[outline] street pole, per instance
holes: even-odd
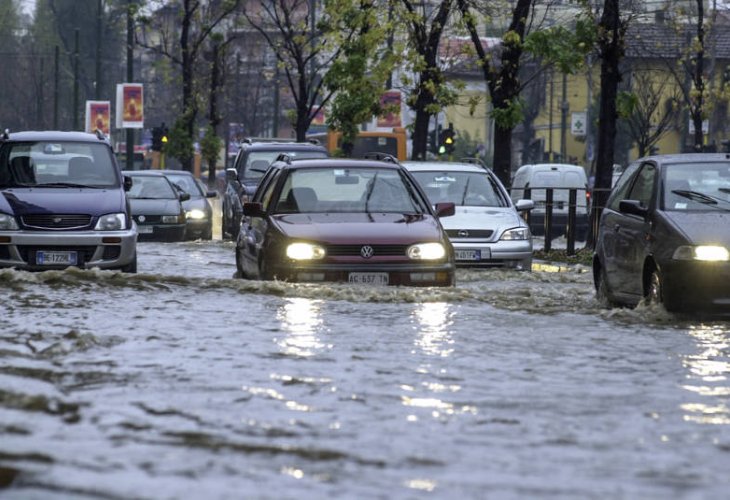
[[[59,97],[59,50],[60,52],[59,45],[56,44],[54,54],[54,88],[53,129],[58,131]]]
[[[96,45],[96,51],[95,58],[96,56],[95,67],[95,99],[97,100],[101,99],[101,55],[102,39],[101,41],[102,33],[102,0],[98,0],[97,7]]]
[[[73,105],[72,124],[72,128],[75,132],[79,130],[79,52],[79,28],[75,29],[74,53],[73,62],[74,60],[73,75]]]
[[[132,0],[127,0],[127,83],[133,83],[133,33],[132,10]],[[134,130],[131,128],[127,128],[126,133],[126,170],[133,170],[134,162]]]

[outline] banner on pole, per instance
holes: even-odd
[[[110,136],[111,110],[111,106],[110,101],[86,101],[85,126],[85,132],[94,133],[99,130],[106,136]]]
[[[117,84],[116,106],[117,110],[116,115],[116,122],[117,128],[143,128],[144,124],[143,89],[143,84],[127,83]]]

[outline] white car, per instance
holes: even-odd
[[[524,270],[531,270],[533,248],[531,231],[519,212],[532,209],[534,205],[533,200],[519,200],[513,203],[507,191],[497,177],[488,168],[472,163],[406,161],[402,163],[415,178],[427,195],[431,203],[452,202],[457,206],[455,216],[440,219],[454,247],[457,267],[503,267]]]

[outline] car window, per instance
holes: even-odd
[[[667,210],[688,211],[704,211],[719,206],[726,209],[730,204],[730,162],[694,162],[668,165],[665,170],[663,182],[663,208]]]
[[[265,210],[269,210],[273,196],[274,191],[277,184],[277,180],[280,176],[282,171],[279,169],[275,169],[277,170],[272,171],[271,175],[266,179],[267,183],[263,188],[261,201],[263,206]]]
[[[178,196],[170,182],[163,176],[151,176],[131,175],[133,182],[132,187],[128,193],[129,198],[136,199],[176,199]]]
[[[618,211],[620,201],[626,199],[636,173],[641,164],[639,163],[634,163],[628,166],[615,185],[607,203],[608,207],[616,211]]]
[[[197,198],[205,196],[205,194],[200,188],[193,177],[188,175],[166,174],[170,181],[179,187],[184,192],[188,194],[193,198]]]
[[[274,210],[275,213],[320,212],[337,212],[358,213],[381,212],[404,213],[421,213],[428,210],[423,204],[409,178],[395,169],[355,168],[316,168],[291,170],[283,185]]]
[[[487,173],[443,171],[419,171],[411,173],[424,191],[432,204],[447,202],[452,202],[459,206],[470,206],[503,207],[508,206],[507,200],[503,197],[499,188]]]
[[[25,186],[73,184],[95,187],[113,187],[119,184],[118,175],[110,150],[106,145],[97,143],[36,141],[30,142],[9,143],[4,149],[0,158],[0,185],[16,185]]]
[[[275,161],[278,156],[285,153],[293,159],[300,159],[323,158],[327,157],[327,152],[315,150],[276,150],[274,151],[251,151],[246,155],[243,167],[243,179],[250,180],[260,179],[265,173],[271,163]]]
[[[628,199],[632,200],[636,200],[640,202],[642,206],[649,207],[653,196],[656,173],[656,167],[650,163],[645,163],[642,167],[636,178],[636,179],[629,192]]]

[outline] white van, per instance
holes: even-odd
[[[576,206],[576,227],[575,234],[576,240],[584,241],[588,231],[588,207],[587,190],[588,182],[585,169],[580,166],[569,164],[548,163],[540,164],[523,165],[516,172],[513,178],[511,196],[513,200],[529,198],[535,201],[535,208],[531,211],[530,226],[533,235],[544,235],[546,188],[553,188],[552,233],[552,238],[565,235],[567,230],[569,199],[570,188],[577,189]],[[531,189],[530,196],[526,196],[525,189]]]

